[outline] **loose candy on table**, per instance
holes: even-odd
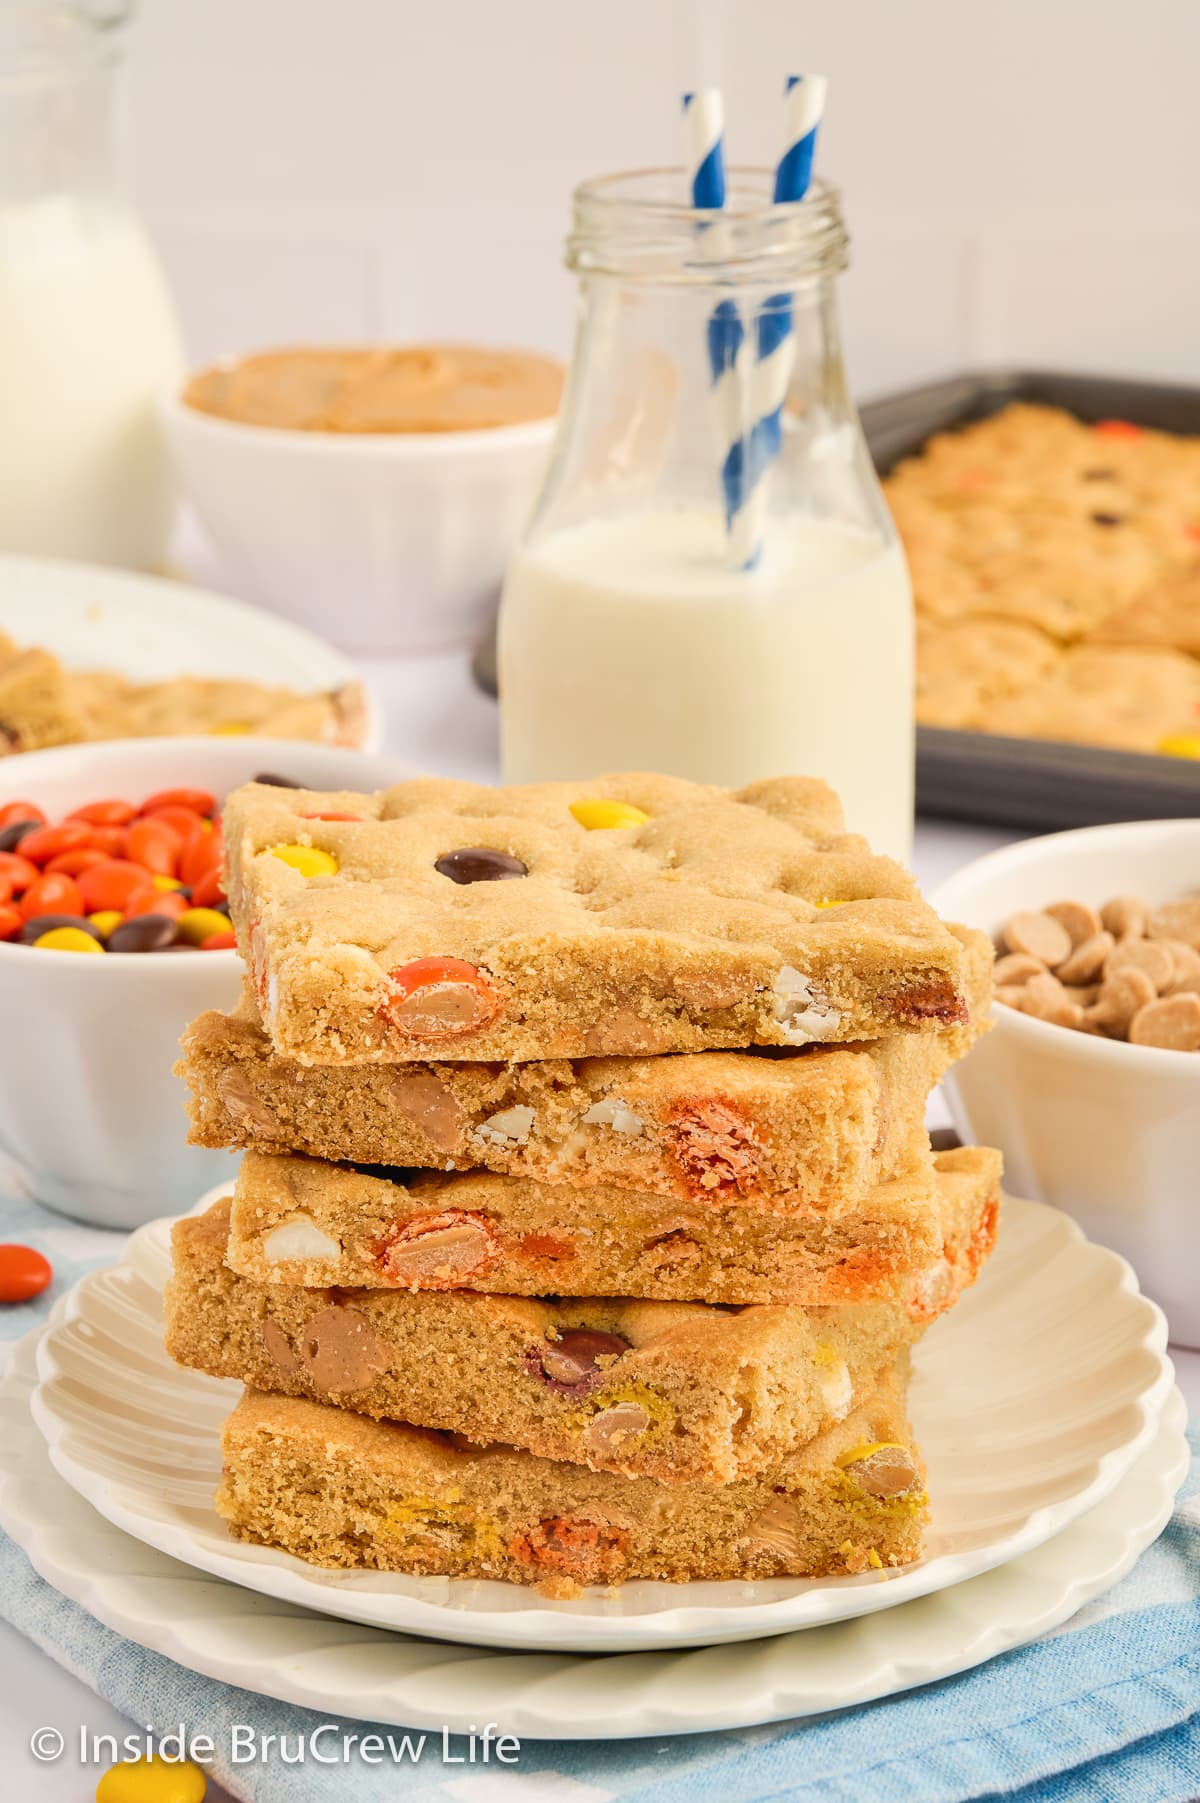
[[[171,1761],[155,1756],[114,1764],[101,1777],[95,1792],[96,1803],[203,1803],[208,1783],[201,1769],[191,1761]]]
[[[50,1263],[41,1253],[32,1248],[20,1244],[6,1243],[0,1245],[0,1303],[12,1304],[27,1301],[43,1292],[52,1281],[53,1273]]]

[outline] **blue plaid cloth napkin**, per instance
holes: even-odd
[[[274,1762],[235,1767],[223,1756],[233,1723],[296,1743],[323,1720],[313,1713],[217,1683],[121,1638],[40,1579],[16,1544],[0,1534],[0,1615],[136,1723],[174,1732],[180,1722],[217,1743],[212,1776],[246,1803],[393,1803],[398,1796],[464,1803],[820,1803],[936,1803],[1007,1798],[1016,1803],[1189,1803],[1200,1794],[1200,1431],[1192,1429],[1192,1466],[1168,1528],[1121,1583],[1055,1634],[955,1678],[843,1713],[749,1730],[624,1742],[526,1742],[515,1767],[443,1764],[441,1738],[432,1734],[418,1764],[287,1766]],[[55,1284],[38,1302],[0,1311],[0,1338],[16,1339],[34,1325],[83,1272],[118,1256],[123,1237],[72,1225],[29,1202],[0,1203],[0,1237],[41,1247],[56,1266]],[[466,1749],[452,1737],[449,1749],[461,1759]],[[347,1731],[370,1732],[368,1724],[346,1723]]]

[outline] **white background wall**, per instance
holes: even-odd
[[[1200,0],[706,0],[142,0],[125,83],[132,183],[169,262],[195,357],[289,339],[471,337],[567,348],[572,287],[560,264],[569,187],[590,173],[679,158],[678,92],[702,79],[725,87],[731,157],[748,162],[774,159],[782,75],[803,68],[827,71],[832,85],[820,167],[843,186],[856,255],[843,300],[851,367],[861,394],[968,364],[1014,360],[1200,379]]]

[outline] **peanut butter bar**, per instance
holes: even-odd
[[[363,1164],[487,1170],[578,1186],[601,1184],[693,1199],[736,1198],[781,1210],[845,1208],[907,1160],[931,1088],[985,1027],[991,987],[993,947],[984,934],[952,927],[964,947],[969,1023],[930,1034],[899,1035],[864,1046],[803,1048],[503,1064],[437,1064],[306,1066],[277,1054],[252,1012],[203,1014],[187,1031],[178,1072],[191,1084],[192,1143],[294,1152]]]
[[[508,1580],[571,1596],[582,1585],[648,1578],[672,1580],[824,1576],[903,1565],[918,1557],[927,1505],[924,1471],[905,1412],[903,1378],[893,1371],[871,1400],[768,1473],[725,1485],[661,1483],[558,1463],[506,1446],[481,1449],[426,1429],[371,1420],[307,1400],[246,1393],[222,1432],[224,1474],[214,1502],[235,1537],[287,1551],[321,1566]]]
[[[971,1199],[965,1213],[994,1226],[1000,1155],[979,1147],[929,1158],[927,1144],[905,1173],[875,1187],[852,1209],[840,1213],[783,1215],[737,1203],[687,1202],[603,1186],[580,1189],[488,1173],[381,1175],[318,1161],[247,1152],[236,1180],[227,1257],[233,1270],[260,1283],[412,1290],[471,1290],[511,1296],[619,1296],[732,1304],[789,1303],[808,1305],[913,1297],[920,1285],[936,1282],[947,1250],[938,1191],[944,1176]]]
[[[127,738],[230,732],[359,746],[365,732],[365,702],[358,683],[343,684],[335,690],[307,695],[237,679],[181,676],[148,683],[133,682],[116,671],[68,671],[52,653],[38,646],[22,650],[0,634],[0,755],[64,744]]]
[[[963,1023],[967,1016],[960,945],[919,897],[909,874],[844,830],[840,806],[824,783],[785,777],[733,793],[660,776],[628,775],[500,789],[426,778],[373,795],[304,792],[251,785],[233,794],[224,811],[231,911],[267,1033],[278,1053],[311,1063],[577,1058],[860,1039]]]
[[[379,1418],[397,1419],[525,1448],[548,1458],[667,1481],[727,1481],[764,1470],[849,1413],[920,1329],[902,1303],[869,1303],[822,1310],[761,1306],[729,1310],[704,1304],[597,1299],[543,1301],[455,1291],[319,1290],[252,1282],[226,1266],[229,1200],[177,1223],[173,1233],[174,1272],[166,1297],[167,1349],[180,1363],[266,1391],[310,1397]]]
[[[1200,716],[1200,662],[1174,651],[1142,647],[1076,647],[1029,689],[1008,695],[982,707],[978,722],[988,733],[1078,742],[1152,753],[1173,736],[1194,733]]]

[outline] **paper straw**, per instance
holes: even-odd
[[[739,565],[748,553],[740,526],[746,495],[744,443],[748,423],[752,418],[746,350],[746,334],[736,302],[729,298],[719,301],[710,314],[706,334],[716,432],[721,449],[720,473],[731,561]],[[683,95],[683,103],[687,141],[689,185],[694,208],[719,214],[726,201],[723,106],[721,91],[709,88]],[[714,261],[729,253],[729,231],[723,220],[702,223],[698,247],[702,256]]]
[[[795,357],[794,317],[791,293],[785,291],[768,296],[755,319],[755,360],[752,387],[752,428],[742,454],[744,492],[740,518],[736,530],[744,555],[744,567],[753,567],[760,559],[767,508],[767,481],[771,464],[778,458],[782,447],[782,417]],[[824,76],[788,76],[785,88],[785,126],[783,150],[777,164],[773,195],[776,205],[802,201],[811,182],[817,134],[823,116],[826,90]]]

